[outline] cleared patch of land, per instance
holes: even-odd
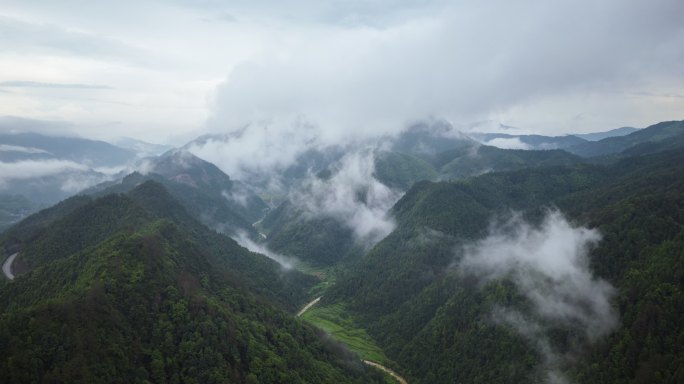
[[[337,304],[322,306],[320,304],[312,307],[302,314],[301,318],[325,331],[337,340],[345,344],[351,350],[359,355],[362,359],[376,362],[385,365],[391,362],[364,329],[360,328],[355,322],[353,318],[345,311],[343,304]]]

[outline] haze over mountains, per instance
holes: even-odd
[[[324,0],[262,1],[178,0],[61,1],[7,0],[0,7],[0,383],[317,383],[449,384],[453,383],[618,384],[684,384],[684,49],[684,4],[681,0],[431,1]]]
[[[0,374],[8,380],[97,380],[124,377],[163,381],[181,379],[275,382],[371,382],[383,379],[380,372],[359,364],[359,357],[386,366],[415,383],[486,382],[649,382],[657,375],[676,383],[680,375],[681,347],[664,342],[680,331],[677,314],[683,303],[678,290],[668,292],[669,305],[654,297],[641,301],[634,298],[677,285],[681,261],[673,252],[681,241],[682,154],[684,149],[684,121],[671,121],[591,141],[572,136],[554,137],[462,133],[442,122],[414,125],[397,136],[385,136],[351,145],[320,146],[311,140],[278,161],[236,158],[228,149],[246,145],[241,135],[205,136],[151,158],[104,142],[38,135],[8,135],[6,164],[72,162],[83,173],[120,163],[122,171],[93,186],[6,229],[0,240],[6,254],[19,253],[9,266],[16,279],[0,287],[4,315],[0,320],[0,335],[4,344]],[[17,184],[7,183],[4,201],[9,225],[38,209]],[[565,145],[564,149],[507,149],[485,144],[497,139],[517,140],[529,146]],[[58,171],[49,179],[39,174],[26,180],[56,188],[73,173]],[[80,347],[96,334],[107,342],[90,354]],[[291,316],[309,300],[320,297],[299,322]],[[340,345],[318,338],[309,323],[331,333]],[[124,342],[136,346],[112,359],[102,352],[122,347]],[[36,338],[54,338],[57,349],[35,344]],[[649,326],[654,310],[667,325]],[[241,179],[231,177],[220,168],[236,170]],[[45,188],[43,201],[58,199]],[[29,316],[36,319],[29,328],[21,326]],[[39,358],[42,369],[28,368]],[[96,314],[107,313],[115,322]],[[642,343],[644,333],[652,343]]]

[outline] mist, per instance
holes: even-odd
[[[72,161],[64,160],[24,160],[15,162],[0,162],[0,186],[11,180],[20,180],[46,176],[54,175],[69,171],[85,171],[89,169],[86,166]]]
[[[209,138],[200,142],[191,142],[186,146],[188,151],[205,160],[215,164],[231,177],[240,180],[246,180],[255,174],[268,174],[281,172],[296,161],[297,157],[309,149],[324,149],[325,145],[320,140],[321,130],[301,120],[286,120],[272,119],[245,125],[239,129],[222,136]]]
[[[531,305],[531,311],[527,314],[513,308],[496,307],[491,316],[495,322],[508,325],[533,343],[544,358],[544,366],[550,383],[562,383],[564,379],[557,369],[565,360],[564,354],[571,351],[556,350],[549,340],[548,333],[553,326],[574,329],[581,337],[583,343],[590,343],[614,330],[618,324],[618,315],[610,303],[616,291],[608,282],[592,275],[588,255],[590,250],[597,245],[601,238],[597,230],[572,226],[559,211],[553,210],[548,212],[542,223],[538,227],[525,222],[520,214],[515,214],[509,220],[492,225],[486,238],[465,246],[459,268],[462,274],[479,277],[484,283],[504,278],[510,280]]]
[[[285,256],[272,251],[265,246],[266,245],[259,244],[250,239],[248,234],[244,231],[239,231],[233,238],[238,244],[252,252],[258,253],[267,257],[277,262],[284,270],[290,270],[297,264],[297,260],[294,258]]]
[[[357,241],[362,244],[369,245],[375,244],[390,233],[395,227],[394,221],[388,216],[387,212],[401,196],[401,192],[393,190],[380,182],[374,177],[375,163],[374,150],[367,149],[349,153],[332,166],[330,177],[320,177],[313,175],[306,181],[303,187],[291,193],[290,199],[295,205],[304,210],[308,217],[331,217],[336,219],[352,230]]]

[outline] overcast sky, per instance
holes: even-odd
[[[448,119],[457,127],[490,120],[517,127],[523,132],[551,134],[605,130],[627,125],[641,127],[663,120],[684,119],[684,2],[680,0],[439,1],[423,0],[329,1],[129,0],[107,1],[77,0],[3,0],[0,6],[0,115],[55,121],[46,128],[68,130],[84,136],[105,138],[129,136],[155,142],[180,144],[204,132],[231,132],[251,122],[287,124],[305,121],[328,139],[399,131],[412,122],[428,118]]]

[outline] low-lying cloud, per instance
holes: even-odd
[[[254,242],[245,231],[238,231],[236,235],[232,238],[243,247],[253,252],[261,254],[277,262],[286,270],[290,270],[297,264],[297,260],[295,258],[289,257],[273,252],[264,245]]]
[[[0,144],[0,152],[15,152],[31,154],[48,154],[50,153],[42,149],[37,148],[20,146],[4,144]]]
[[[14,162],[0,162],[0,184],[4,183],[11,180],[19,180],[28,179],[58,174],[69,171],[84,171],[89,170],[87,166],[66,160],[25,160]]]
[[[527,150],[532,149],[529,145],[525,143],[519,138],[495,138],[490,140],[483,143],[483,144],[503,149],[514,149]]]
[[[227,135],[208,138],[201,142],[190,143],[186,148],[192,153],[198,157],[215,164],[231,177],[240,180],[246,180],[251,176],[257,174],[269,174],[283,170],[296,161],[297,157],[309,149],[324,147],[320,140],[320,130],[299,119],[287,120],[272,119],[272,120],[251,123]]]
[[[682,13],[682,3],[675,0],[660,1],[658,6],[636,1],[611,0],[598,3],[570,1],[547,3],[536,1],[452,2],[414,13],[377,28],[365,25],[345,26],[316,25],[309,28],[290,28],[284,37],[236,67],[217,90],[209,128],[224,132],[255,121],[300,116],[321,127],[326,140],[342,140],[346,137],[397,132],[411,122],[435,116],[456,122],[496,119],[519,125],[533,123],[538,130],[559,133],[558,129],[605,128],[606,122],[592,115],[596,103],[603,106],[603,116],[621,111],[623,115],[631,115],[630,107],[642,111],[645,105],[629,101],[620,95],[646,87],[656,89],[669,88],[680,76],[681,50],[677,50],[684,27],[674,15]],[[578,112],[586,114],[584,120],[575,122]],[[548,120],[557,122],[555,126],[548,126]]]
[[[610,302],[616,291],[608,282],[593,276],[590,270],[588,255],[589,250],[599,242],[601,237],[598,231],[581,227],[574,227],[557,211],[550,211],[540,226],[533,226],[523,220],[520,215],[515,215],[510,220],[492,227],[487,237],[464,248],[464,255],[459,265],[462,273],[477,276],[486,282],[505,278],[510,280],[532,305],[530,313],[525,313],[513,308],[496,308],[493,314],[494,320],[513,327],[523,336],[534,342],[545,359],[544,363],[549,383],[563,382],[563,378],[556,368],[563,360],[562,351],[555,350],[547,336],[550,327],[558,326],[570,328],[580,332],[585,342],[591,342],[611,332],[618,324],[617,315]]]
[[[395,223],[387,213],[400,197],[401,193],[390,188],[381,183],[374,177],[375,163],[375,157],[372,150],[363,150],[348,154],[332,167],[330,178],[311,177],[303,188],[293,193],[291,198],[293,203],[303,209],[309,217],[331,217],[337,219],[352,230],[357,240],[365,244],[374,244],[389,234],[395,227]]]

